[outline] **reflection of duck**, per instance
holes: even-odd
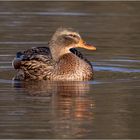
[[[88,45],[83,41],[78,33],[73,31],[72,29],[59,28],[55,33],[49,43],[49,47],[38,47],[27,50],[23,52],[19,52],[17,53],[17,57],[14,59],[13,64],[14,68],[17,69],[17,74],[14,79],[21,80],[27,80],[31,79],[36,80],[43,80],[41,79],[48,80],[76,80],[74,81],[81,80],[89,80],[93,78],[93,70],[91,65],[89,61],[84,58],[83,58],[82,54],[75,49],[73,49],[79,47],[84,48],[90,50],[96,50],[96,48],[90,45]]]
[[[90,87],[91,85],[86,82],[76,81],[30,81],[26,82],[14,82],[14,86],[19,96],[15,96],[16,100],[22,102],[22,107],[24,104],[24,107],[16,108],[23,112],[25,112],[23,116],[19,116],[20,121],[22,124],[19,123],[20,127],[25,121],[29,125],[28,132],[32,132],[32,138],[61,138],[81,138],[86,137],[93,134],[93,130],[94,120],[95,111],[94,109],[96,105],[94,100],[89,91],[91,91]],[[19,131],[18,134],[20,133],[23,134],[27,130],[26,127],[23,131]],[[20,96],[19,94],[21,90],[22,94]]]
[[[82,96],[86,95],[90,90],[89,84],[85,83],[86,82],[74,81],[30,81],[26,82],[13,82],[13,86],[17,89],[21,88],[25,89],[27,94],[31,96],[51,96],[53,94],[59,94],[61,96],[65,97]]]

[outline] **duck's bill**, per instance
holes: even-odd
[[[81,40],[78,45],[80,48],[84,48],[90,50],[97,50],[95,49],[97,48],[92,45],[90,45],[86,43],[82,40]]]

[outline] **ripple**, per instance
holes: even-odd
[[[120,13],[122,14],[118,13],[107,13],[109,12],[103,13],[91,13],[75,12],[0,12],[0,15],[32,15],[47,16],[102,16],[100,17],[104,16],[102,17],[106,16],[113,17],[111,16],[115,17],[113,16],[120,17],[139,17],[139,14],[134,14]]]
[[[47,16],[85,16],[90,15],[88,13],[84,13],[78,12],[80,13],[76,12],[0,12],[0,14],[5,15],[13,15],[17,14],[24,15],[32,15]]]
[[[4,61],[0,62],[0,64],[11,64],[11,62],[7,61]]]
[[[0,83],[8,83],[6,84],[11,83],[12,83],[12,80],[0,79]]]
[[[140,63],[140,60],[136,60],[126,59],[112,59],[108,61],[121,62],[130,62],[135,63],[133,62],[137,63]]]
[[[108,71],[117,72],[130,73],[140,73],[140,69],[136,69],[126,68],[117,67],[103,66],[94,66],[95,71]]]
[[[8,42],[0,42],[0,44],[5,45],[13,45],[17,44],[21,45],[32,44],[36,44],[34,45],[39,44],[47,44],[47,42],[15,42],[17,41],[11,42],[12,41]]]
[[[13,69],[13,67],[11,66],[0,66],[0,69],[6,69],[4,70]]]

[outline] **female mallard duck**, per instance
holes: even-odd
[[[13,61],[13,65],[17,72],[16,76],[13,78],[16,80],[53,80],[57,81],[62,80],[80,81],[85,80],[91,80],[93,77],[93,69],[91,64],[87,59],[83,58],[83,55],[78,51],[74,48],[81,47],[79,48],[84,48],[90,50],[96,50],[95,46],[88,45],[84,42],[79,34],[71,29],[59,28],[54,34],[48,44],[48,47],[37,47],[30,49],[27,50],[23,52],[18,52],[16,56]]]

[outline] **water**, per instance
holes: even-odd
[[[0,138],[79,138],[140,138],[139,132],[140,130],[139,120],[140,122],[139,101],[140,97],[139,93],[140,89],[140,26],[140,2],[0,2],[0,87]],[[14,69],[12,67],[11,62],[14,57],[16,52],[22,50],[35,46],[45,46],[47,41],[48,41],[55,30],[61,26],[71,27],[77,29],[88,43],[94,44],[97,48],[96,52],[87,51],[83,49],[79,50],[92,62],[95,72],[95,77],[93,81],[81,82],[27,82],[13,82],[12,79],[15,73]]]

